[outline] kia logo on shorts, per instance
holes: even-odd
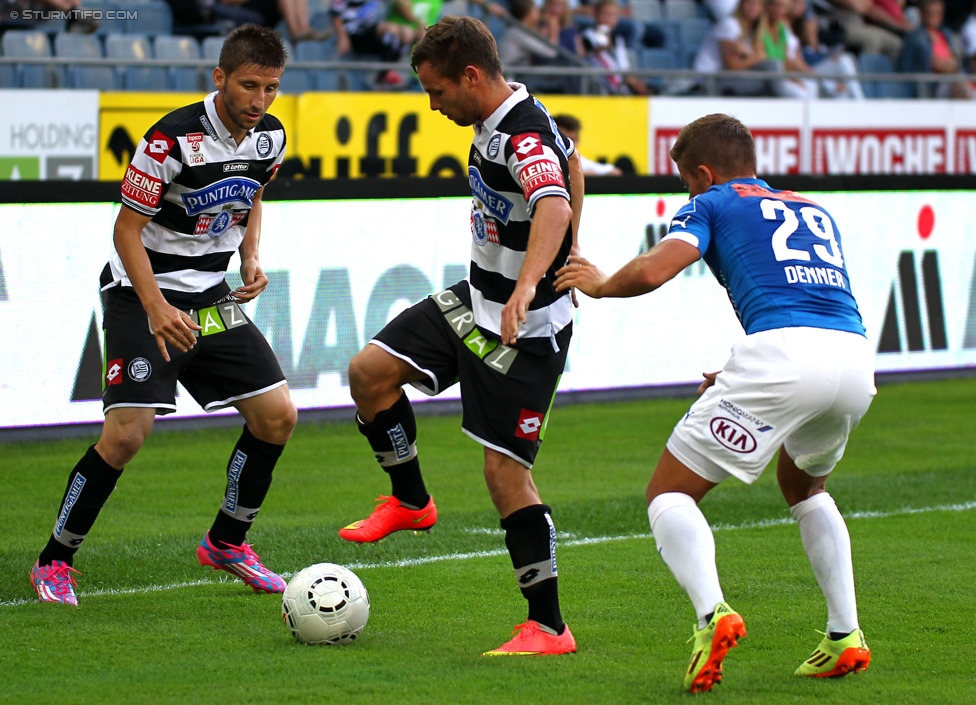
[[[713,437],[722,445],[733,452],[742,453],[750,453],[756,449],[757,443],[753,435],[740,424],[730,419],[722,417],[713,417],[709,424]]]

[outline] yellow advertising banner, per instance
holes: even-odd
[[[205,93],[165,93],[108,92],[100,95],[98,175],[99,180],[121,181],[138,143],[152,125],[168,113],[181,107],[203,100]],[[282,121],[287,137],[286,158],[294,154],[296,96],[282,96],[276,99],[270,112]]]
[[[459,127],[437,112],[431,112],[426,95],[415,93],[390,94],[348,93],[307,93],[297,97],[297,150],[304,176],[327,178],[397,176],[465,176],[472,129]],[[629,173],[647,174],[648,107],[646,98],[620,98],[569,96],[548,96],[539,99],[552,114],[571,113],[582,122],[580,151],[590,159],[615,163]]]

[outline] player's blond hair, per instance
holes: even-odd
[[[706,165],[726,177],[732,177],[755,173],[757,160],[754,139],[748,128],[736,118],[723,114],[709,114],[686,125],[680,132],[670,151],[671,158],[681,167],[688,171],[693,171],[698,165]]]

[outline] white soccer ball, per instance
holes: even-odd
[[[368,594],[360,579],[351,571],[339,565],[328,563],[320,563],[308,567],[296,574],[287,584],[282,601],[282,613],[285,625],[300,644],[349,644],[355,642],[363,630],[369,617],[370,607]]]

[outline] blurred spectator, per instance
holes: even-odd
[[[332,0],[330,10],[337,41],[337,53],[340,57],[352,52],[377,55],[380,61],[397,63],[413,43],[423,36],[426,28],[418,28],[407,25],[399,25],[385,20],[388,13],[386,6],[378,0]],[[397,88],[405,85],[404,79],[393,68],[380,72],[376,82],[379,87]]]
[[[921,0],[920,9],[921,25],[906,36],[904,46],[897,65],[898,72],[915,73],[960,74],[962,50],[958,38],[944,24],[944,0]],[[933,87],[929,87],[928,92],[938,98],[973,99],[973,89],[969,80],[959,80],[939,83]]]
[[[506,17],[509,15],[506,5],[490,0],[467,0],[469,4],[474,5],[481,8],[482,12],[499,18]]]
[[[601,94],[609,95],[648,95],[651,91],[647,84],[636,75],[627,73],[631,68],[627,45],[622,35],[614,32],[619,20],[619,6],[616,0],[599,0],[594,8],[595,26],[584,29],[582,33],[582,41],[588,62],[594,66],[620,72],[600,77]]]
[[[759,71],[780,73],[780,65],[768,57],[759,35],[759,26],[764,11],[763,0],[740,0],[735,12],[717,23],[704,38],[693,62],[694,70],[702,74],[709,74],[721,71]],[[776,95],[775,80],[771,79],[753,78],[720,78],[715,81],[719,94],[733,96],[767,96]],[[676,86],[672,86],[667,92],[684,92]]]
[[[434,23],[439,19],[443,2],[442,0],[395,0],[386,19],[393,24],[409,26],[419,33]]]
[[[618,21],[615,27],[615,36],[622,38],[628,48],[634,48],[641,38],[638,24],[630,18],[631,12],[628,4],[618,5]],[[598,24],[596,19],[597,7],[599,0],[575,0],[571,6],[572,14],[576,17],[579,25],[582,29],[587,29]]]
[[[0,34],[7,29],[26,29],[34,27],[35,20],[23,20],[23,10],[69,12],[73,10],[83,10],[81,0],[0,0]],[[92,33],[98,28],[98,21],[92,18],[79,13],[69,17],[66,22],[67,31],[77,33]],[[11,19],[11,12],[19,12],[17,20]]]
[[[911,21],[905,13],[906,0],[872,0],[872,6],[869,17],[874,23],[892,30],[899,34],[903,35],[917,26],[917,22]]]
[[[578,152],[581,127],[579,119],[572,115],[566,114],[559,114],[552,117],[554,121],[563,134],[574,142]],[[585,176],[622,176],[622,171],[614,165],[594,161],[587,158],[580,153],[582,171]]]
[[[541,18],[541,8],[532,0],[510,0],[510,14],[518,22],[508,27],[498,42],[499,56],[503,67],[536,65],[546,60],[555,59],[560,55],[553,45],[551,37],[543,37],[538,31]]]
[[[283,19],[288,29],[288,34],[292,41],[327,38],[332,32],[322,33],[311,28],[308,0],[166,0],[172,11],[175,28],[196,26],[210,24],[224,24],[229,29],[244,24],[254,24],[275,29]]]
[[[964,56],[968,58],[976,55],[976,1],[974,1],[969,15],[962,24],[960,31],[963,52]]]
[[[542,7],[542,15],[540,21],[540,33],[570,53],[582,57],[584,53],[582,42],[577,26],[573,21],[573,16],[570,10],[569,0],[545,0]]]
[[[716,22],[733,15],[738,5],[738,0],[703,0],[703,3],[711,19]]]
[[[845,41],[848,48],[857,53],[873,53],[886,55],[895,66],[902,47],[902,41],[897,28],[881,26],[882,21],[873,0],[828,0],[833,7],[829,15],[843,28]]]
[[[558,26],[542,23],[542,9],[532,0],[510,0],[510,14],[518,22],[508,27],[498,42],[499,57],[505,70],[520,66],[577,66],[583,63],[582,56],[575,62],[560,51]],[[534,93],[578,93],[580,81],[577,76],[544,75],[532,74],[519,79]]]
[[[808,63],[801,50],[801,42],[792,28],[792,13],[797,11],[794,0],[766,0],[766,13],[761,24],[760,34],[766,54],[771,59],[781,63],[785,71],[807,74],[842,75],[852,77],[848,80],[804,78],[790,78],[775,84],[778,96],[811,99],[819,97],[863,99],[865,94],[856,78],[857,70],[853,58],[849,55],[838,50],[819,57],[812,68]]]

